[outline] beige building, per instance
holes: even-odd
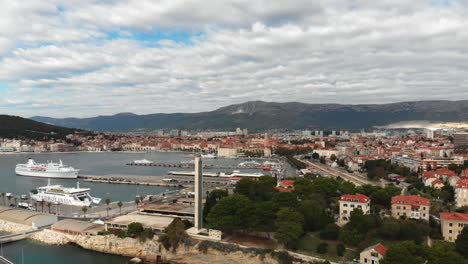
[[[218,148],[218,154],[216,154],[220,157],[236,157],[238,153],[237,149],[233,148]]]
[[[429,213],[431,204],[429,199],[414,195],[408,196],[396,196],[392,197],[391,206],[392,217],[397,218],[404,217],[414,219],[421,219],[429,221]]]
[[[363,250],[360,254],[360,259],[359,263],[362,264],[379,264],[379,262],[386,254],[387,248],[381,244],[380,243],[373,246],[367,248]]]
[[[339,203],[339,217],[337,223],[338,225],[342,226],[349,222],[349,220],[351,213],[354,209],[361,209],[364,214],[370,214],[370,198],[364,195],[360,194],[354,195],[345,195],[341,196]]]
[[[455,197],[456,207],[468,206],[468,179],[462,178],[457,181],[455,187]]]
[[[453,212],[442,212],[444,213],[440,213],[441,223],[442,234],[444,238],[444,240],[451,242],[455,242],[458,236],[462,231],[465,226],[468,226],[468,214]]]

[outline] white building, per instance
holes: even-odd
[[[342,195],[339,204],[339,217],[337,223],[338,225],[342,226],[349,222],[349,220],[351,213],[354,209],[360,209],[365,214],[370,214],[370,198],[364,195],[360,194],[354,195]]]
[[[386,247],[379,243],[379,244],[374,245],[363,250],[360,254],[360,264],[379,264],[379,261],[385,256],[388,249]]]

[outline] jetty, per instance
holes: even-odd
[[[247,165],[243,166],[239,165],[208,165],[204,164],[203,168],[208,169],[261,169],[265,168],[265,166],[259,165]],[[194,168],[194,164],[182,164],[184,163],[176,164],[172,164],[152,163],[138,163],[130,162],[132,163],[128,163],[125,165],[134,166],[142,166],[165,167],[186,168]]]

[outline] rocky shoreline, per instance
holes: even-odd
[[[202,241],[193,240],[179,246],[176,252],[166,250],[158,241],[158,237],[156,236],[143,242],[132,238],[119,238],[113,235],[97,236],[72,235],[50,230],[44,230],[33,234],[28,238],[49,245],[58,245],[75,244],[85,249],[91,250],[104,253],[125,256],[131,258],[137,257],[141,259],[146,263],[170,263],[205,264],[211,263],[242,264],[246,263],[253,264],[276,264],[280,263],[278,257],[274,257],[272,253],[253,248],[241,248],[235,245],[212,242],[212,246],[203,252],[198,248]],[[35,230],[34,228],[27,226],[4,221],[0,220],[0,232],[19,233]],[[297,259],[292,263],[313,263],[314,260],[308,261],[300,261]]]

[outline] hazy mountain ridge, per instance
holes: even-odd
[[[170,128],[185,129],[209,129],[230,130],[240,127],[252,130],[260,130],[280,128],[293,129],[318,128],[339,129],[356,129],[389,124],[403,121],[420,120],[448,122],[468,121],[468,100],[462,101],[424,101],[383,104],[368,104],[354,105],[332,104],[310,104],[294,102],[286,103],[277,103],[258,101],[252,101],[240,104],[231,105],[208,112],[137,115],[132,113],[122,113],[111,116],[101,116],[89,118],[53,118],[36,116],[31,118],[36,121],[67,127],[75,127],[88,130],[103,131],[126,131],[143,128],[148,129],[166,129]]]

